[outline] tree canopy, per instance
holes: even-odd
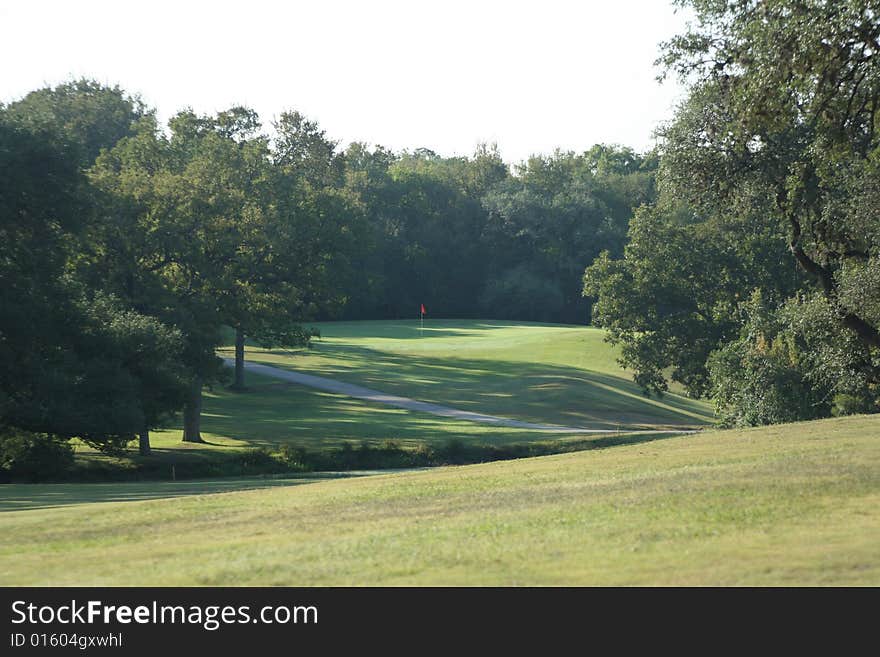
[[[697,395],[712,394],[723,418],[732,423],[750,424],[813,417],[855,409],[876,411],[880,378],[880,265],[880,195],[880,130],[880,3],[859,1],[790,0],[744,1],[684,0],[696,17],[689,30],[666,43],[660,65],[690,84],[690,94],[661,133],[657,206],[632,222],[626,254],[618,261],[605,256],[587,269],[584,293],[597,299],[597,319],[611,329],[610,338],[622,344],[624,360],[647,389],[665,390],[667,374]],[[675,253],[669,251],[677,236],[689,233]],[[704,226],[713,234],[706,242],[699,238]],[[646,236],[651,246],[638,248]]]

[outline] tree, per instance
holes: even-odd
[[[775,309],[765,304],[759,289],[742,305],[746,316],[739,336],[722,345],[708,357],[707,367],[710,373],[711,395],[715,403],[716,411],[725,426],[749,426],[818,418],[828,414],[830,401],[824,391],[811,384],[802,362],[803,353]]]
[[[666,44],[662,64],[694,84],[690,104],[665,133],[664,170],[670,190],[693,203],[721,207],[761,187],[773,206],[771,221],[778,219],[784,228],[789,250],[797,264],[814,280],[840,322],[872,350],[880,349],[880,319],[859,301],[868,290],[874,299],[878,293],[877,276],[880,254],[880,186],[877,182],[880,171],[880,4],[874,0],[795,0],[741,1],[686,0],[697,16],[695,27]]]
[[[253,135],[260,127],[257,115],[252,112],[247,131],[224,132],[223,136],[237,142],[239,161],[233,157],[224,164],[228,172],[237,172],[237,179],[228,181],[228,187],[243,190],[236,203],[238,219],[230,230],[236,244],[235,252],[223,270],[223,280],[218,283],[222,315],[236,331],[234,389],[244,389],[244,337],[249,334],[261,346],[305,346],[316,332],[300,325],[320,313],[333,313],[344,301],[341,283],[346,280],[347,256],[357,232],[357,214],[341,189],[342,159],[335,151],[336,143],[326,139],[324,132],[297,112],[285,112],[275,124],[277,134],[271,149],[266,139]]]
[[[182,407],[185,401],[185,385],[187,373],[180,360],[185,338],[179,329],[165,325],[156,318],[121,308],[119,302],[115,298],[99,295],[90,306],[90,314],[109,336],[118,353],[117,357],[133,378],[135,387],[133,392],[141,411],[141,423],[137,431],[139,451],[142,456],[150,454],[151,449],[149,435],[150,430],[160,426]]]
[[[222,361],[214,354],[219,343],[222,320],[216,297],[216,282],[221,279],[220,270],[235,248],[226,231],[231,220],[225,215],[230,196],[214,165],[223,137],[205,128],[200,118],[186,111],[171,119],[171,137],[162,136],[154,121],[142,121],[136,134],[121,140],[114,148],[99,157],[90,179],[103,196],[104,230],[98,243],[109,247],[100,256],[108,278],[132,305],[148,309],[180,330],[183,338],[180,360],[187,370],[187,392],[184,405],[184,442],[201,442],[200,427],[202,386],[223,379]]]
[[[584,154],[563,153],[530,159],[512,174],[494,145],[480,144],[472,157],[442,157],[427,148],[395,154],[379,147],[371,151],[362,144],[352,144],[344,154],[346,187],[356,197],[369,229],[356,256],[360,278],[353,282],[344,314],[350,318],[411,317],[421,302],[429,302],[433,313],[445,317],[483,317],[584,322],[590,309],[580,296],[582,268],[604,249],[621,254],[632,209],[653,199],[657,155],[642,156],[620,146],[599,145]]]
[[[709,391],[707,360],[712,352],[738,335],[741,318],[738,305],[756,288],[764,289],[768,299],[780,302],[797,289],[798,279],[793,268],[784,265],[785,243],[757,220],[759,213],[747,212],[742,216],[704,219],[683,208],[676,211],[647,206],[638,211],[631,223],[623,258],[615,260],[605,252],[585,271],[583,294],[596,300],[593,311],[593,322],[608,329],[608,340],[621,346],[620,364],[633,370],[635,379],[645,390],[660,393],[668,389],[667,376],[684,385],[692,396],[701,397]]]
[[[139,98],[128,96],[119,86],[109,87],[89,79],[80,79],[52,87],[48,87],[31,92],[21,100],[11,103],[6,109],[6,121],[34,134],[54,134],[56,139],[62,139],[66,145],[66,154],[84,170],[92,165],[102,150],[111,148],[122,138],[133,134],[136,125],[143,118],[154,114]]]
[[[647,248],[640,248],[635,233],[643,230],[642,220],[634,220],[624,260],[600,259],[587,271],[585,293],[597,296],[597,317],[610,328],[611,338],[623,344],[623,359],[648,389],[665,389],[665,367],[694,394],[712,394],[722,415],[735,424],[814,418],[838,408],[870,408],[880,374],[878,240],[880,233],[878,110],[880,103],[880,62],[877,55],[880,7],[876,2],[801,0],[736,1],[686,0],[697,16],[692,28],[666,44],[660,63],[692,85],[687,99],[661,133],[658,202],[653,222],[663,227]],[[823,302],[800,290],[812,279]],[[747,302],[757,288],[761,308]],[[784,258],[801,272],[793,278]],[[686,252],[687,239],[693,240],[693,253]],[[693,232],[708,229],[703,240]],[[851,399],[842,406],[833,399]]]
[[[646,162],[630,150],[607,146],[597,146],[584,154],[558,152],[551,157],[532,157],[517,170],[517,175],[497,185],[483,198],[487,213],[487,249],[492,255],[491,274],[484,285],[483,300],[489,310],[517,308],[509,317],[546,321],[585,322],[589,316],[589,305],[581,298],[583,268],[604,250],[619,256],[625,241],[627,225],[635,207],[653,199],[653,161]]]
[[[92,197],[69,134],[48,123],[36,127],[28,126],[0,111],[0,239],[5,247],[0,262],[0,397],[0,433],[14,437],[43,435],[48,440],[78,438],[106,452],[120,448],[146,427],[155,426],[160,416],[174,409],[177,381],[168,373],[174,371],[176,333],[153,318],[131,311],[85,284],[71,266],[84,233],[95,215]],[[144,360],[144,350],[160,344],[166,346]],[[37,438],[19,444],[49,444]]]
[[[708,365],[716,410],[723,423],[729,426],[746,426],[818,418],[832,414],[846,414],[856,412],[876,412],[878,408],[877,388],[863,368],[867,349],[852,332],[841,326],[827,300],[820,294],[797,296],[778,307],[766,303],[758,290],[742,306],[745,317],[739,336],[710,355]]]
[[[100,243],[115,245],[107,259],[107,281],[114,281],[136,307],[144,307],[180,329],[185,339],[181,357],[189,372],[189,391],[184,408],[184,442],[200,442],[201,387],[224,379],[222,361],[215,356],[224,324],[236,330],[236,388],[243,388],[244,339],[249,333],[263,343],[305,344],[311,334],[296,323],[315,306],[326,303],[327,283],[335,260],[326,256],[332,248],[327,236],[345,213],[335,206],[335,195],[318,192],[276,163],[266,138],[260,134],[259,117],[247,108],[236,107],[212,117],[184,111],[172,118],[168,138],[151,121],[141,121],[138,133],[125,139],[99,159],[92,173],[93,182],[105,195],[105,232]]]
[[[428,149],[395,154],[380,147],[371,151],[362,144],[352,144],[345,154],[345,186],[362,219],[358,223],[361,236],[359,247],[352,251],[358,277],[351,286],[345,316],[355,318],[412,317],[422,302],[429,303],[438,316],[473,316],[478,309],[477,296],[488,265],[483,238],[486,214],[480,200],[493,184],[509,175],[496,150],[486,146],[479,147],[473,157],[442,158]]]
[[[336,151],[338,143],[327,138],[325,131],[320,128],[317,122],[308,119],[295,109],[283,113],[274,124],[276,135],[273,146],[273,160],[275,164],[285,169],[290,175],[308,181],[314,188],[339,187],[343,181],[345,157]]]
[[[429,303],[437,316],[454,317],[473,316],[476,298],[474,282],[484,279],[487,263],[483,253],[482,235],[486,216],[479,199],[493,182],[507,174],[491,164],[498,154],[484,151],[475,158],[442,158],[426,148],[403,154],[390,166],[389,175],[396,197],[386,211],[386,237],[394,251],[385,263],[388,285],[385,294],[387,302],[394,307],[396,316],[413,317],[422,302]]]
[[[389,150],[378,146],[372,150],[364,143],[354,142],[344,151],[344,189],[351,197],[351,205],[360,218],[357,245],[350,253],[351,271],[357,273],[344,284],[347,293],[341,316],[348,319],[360,319],[390,316],[385,292],[388,284],[387,266],[389,262],[394,238],[390,216],[396,194],[395,187],[388,170],[397,157]]]

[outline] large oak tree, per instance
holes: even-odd
[[[665,133],[664,176],[669,190],[699,206],[723,207],[759,189],[773,202],[766,222],[780,221],[793,259],[816,283],[841,322],[871,349],[880,349],[880,313],[876,312],[880,289],[880,3],[875,0],[687,0],[680,3],[693,9],[697,19],[689,31],[666,44],[662,64],[693,84],[692,99]]]

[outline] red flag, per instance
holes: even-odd
[[[421,313],[422,315],[426,314],[426,312],[424,304],[421,304]]]

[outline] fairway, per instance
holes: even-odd
[[[475,320],[440,320],[428,322],[423,330],[416,321],[376,321],[316,323],[322,335],[309,350],[270,350],[248,347],[246,360],[330,378],[402,396],[464,410],[537,423],[556,424],[597,429],[693,427],[712,422],[709,405],[671,393],[661,399],[646,397],[615,361],[616,351],[604,341],[604,331],[588,327]],[[224,349],[221,354],[228,357],[232,350]]]
[[[614,433],[564,433],[482,423],[400,408],[296,384],[247,371],[245,392],[233,392],[219,385],[205,391],[202,418],[203,444],[181,443],[179,425],[152,432],[153,462],[161,476],[170,477],[170,463],[211,463],[218,455],[256,447],[274,451],[286,444],[321,454],[349,445],[392,446],[407,450],[459,444],[489,447],[538,446],[541,453],[591,448],[618,442],[659,439],[664,436],[637,433],[662,430],[671,435],[678,431],[704,427],[713,421],[709,404],[671,393],[661,398],[645,396],[615,361],[616,351],[603,340],[604,331],[580,326],[473,320],[428,321],[423,331],[414,321],[325,322],[313,325],[322,332],[311,350],[262,349],[248,345],[245,361],[328,378],[455,409],[530,423],[571,426]],[[78,447],[85,463],[107,460],[83,446]],[[224,358],[233,355],[228,346],[219,352]],[[134,452],[124,462],[142,462]]]
[[[441,444],[453,440],[490,444],[543,440],[569,440],[553,433],[487,425],[376,404],[280,381],[257,374],[247,373],[248,392],[237,393],[218,387],[205,393],[202,425],[205,444],[181,444],[180,429],[175,427],[152,433],[152,442],[158,453],[169,450],[185,450],[190,454],[210,453],[218,449],[254,447],[274,448],[285,442],[313,449],[337,448],[347,443],[381,444],[389,439],[407,448],[425,444]]]
[[[315,483],[282,488],[138,502],[85,503],[60,508],[0,513],[0,581],[7,585],[781,585],[880,585],[880,417],[857,417],[734,431],[714,431],[649,443],[531,459]]]

